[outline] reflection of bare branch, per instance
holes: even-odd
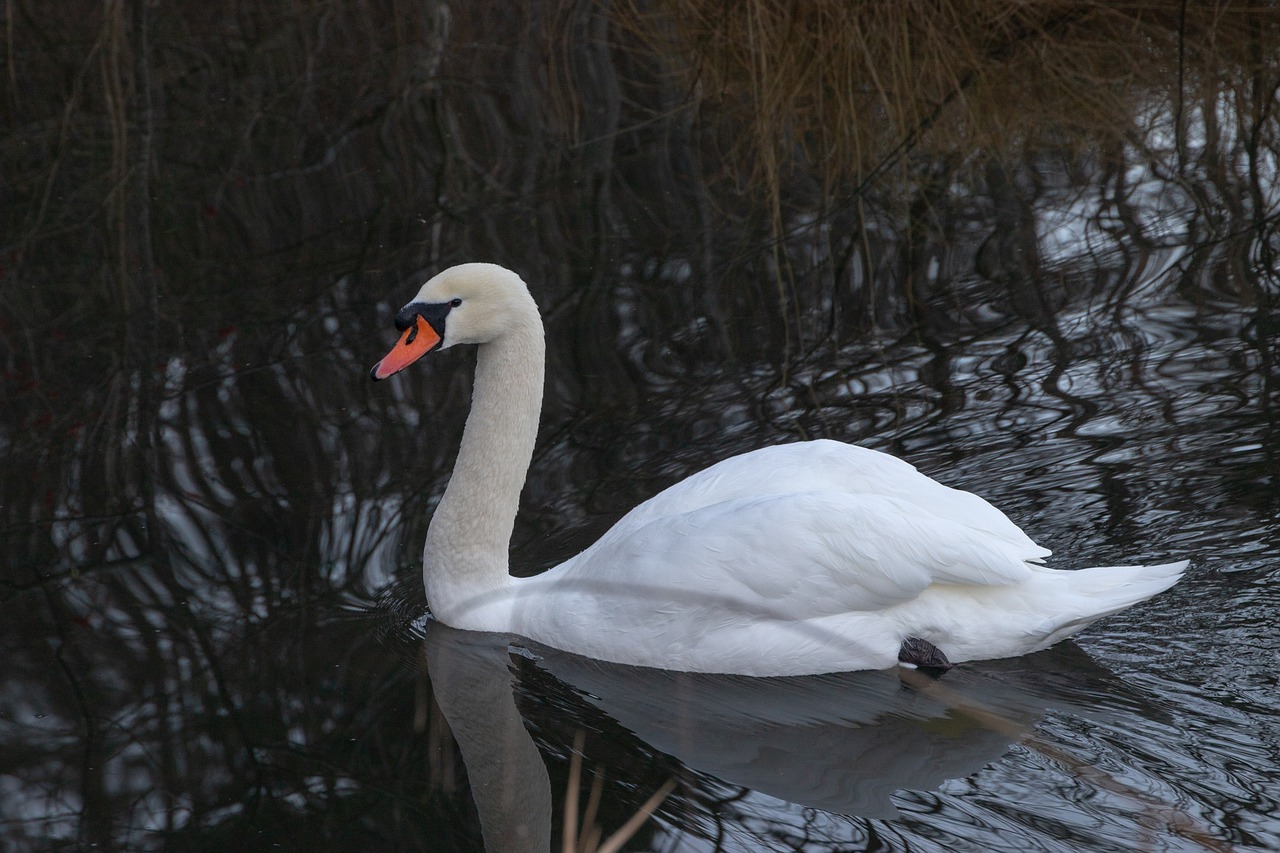
[[[1119,795],[1132,804],[1132,811],[1141,825],[1154,832],[1170,829],[1209,850],[1226,852],[1232,849],[1231,845],[1214,836],[1190,816],[1173,809],[1170,804],[1155,800],[1149,793],[1135,788],[1120,779],[1078,759],[1068,751],[1034,735],[1027,735],[1023,726],[982,705],[979,701],[951,690],[944,683],[918,671],[901,669],[898,676],[913,688],[946,704],[994,732],[1002,733],[1053,760],[1094,787]],[[1147,838],[1148,842],[1154,844],[1155,838]]]

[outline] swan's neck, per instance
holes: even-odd
[[[530,299],[530,312],[518,320],[503,336],[479,347],[471,408],[451,479],[431,521],[424,550],[424,582],[432,613],[447,625],[474,630],[508,631],[512,580],[508,571],[508,551],[520,496],[530,463],[537,432],[543,390],[545,346],[541,322]]]

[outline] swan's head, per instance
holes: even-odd
[[[395,322],[402,335],[395,347],[370,371],[374,381],[388,378],[435,349],[444,349],[457,344],[485,344],[501,337],[513,329],[540,324],[536,307],[525,283],[514,272],[493,264],[471,263],[448,268],[427,281],[412,300],[396,313]]]

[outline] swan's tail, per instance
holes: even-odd
[[[1115,614],[1164,591],[1176,584],[1190,564],[1188,560],[1159,565],[1098,567],[1063,572],[1059,575],[1070,584],[1069,592],[1079,603],[1077,610],[1080,616],[1055,626],[1047,638],[1046,646],[1077,632],[1098,619]]]
[[[1112,603],[1098,616],[1109,615],[1153,596],[1173,586],[1182,577],[1190,562],[1184,560],[1172,563],[1149,566],[1094,567],[1077,571],[1075,585],[1079,591],[1100,597],[1099,603]]]

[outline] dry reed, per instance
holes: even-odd
[[[1125,3],[1052,0],[1018,3],[966,0],[910,0],[900,3],[817,0],[801,3],[767,0],[728,4],[709,0],[660,0],[650,6],[629,5],[623,15],[628,25],[679,60],[672,66],[715,122],[725,123],[729,158],[750,181],[774,188],[794,169],[815,169],[828,183],[844,179],[866,182],[911,152],[948,156],[1029,143],[1061,144],[1129,133],[1144,112],[1162,107],[1181,115],[1183,101],[1241,69],[1274,62],[1280,30],[1280,8],[1273,4],[1219,2],[1198,4],[1165,0]]]

